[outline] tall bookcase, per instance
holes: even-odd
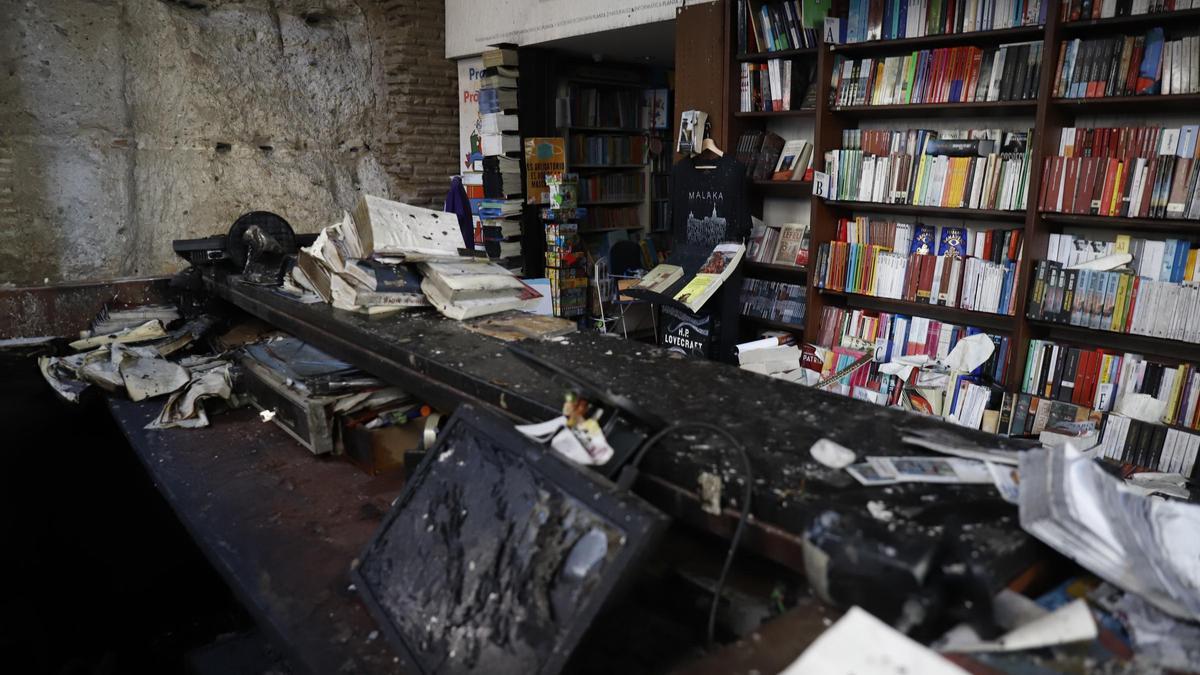
[[[1012,316],[812,288],[810,269],[775,269],[762,265],[747,265],[747,276],[780,279],[808,285],[804,340],[816,340],[825,307],[835,306],[913,315],[982,329],[1011,337],[1012,351],[1005,377],[1005,390],[1018,393],[1030,339],[1041,338],[1139,353],[1161,362],[1200,361],[1200,345],[1174,340],[1091,330],[1030,320],[1025,315],[1036,262],[1046,257],[1049,233],[1075,229],[1114,230],[1200,239],[1200,221],[1069,215],[1039,212],[1038,197],[1045,157],[1056,153],[1061,128],[1104,118],[1103,126],[1132,126],[1156,124],[1154,117],[1163,113],[1190,116],[1190,123],[1200,123],[1200,94],[1070,99],[1053,98],[1060,46],[1066,40],[1142,31],[1151,26],[1165,26],[1169,32],[1200,27],[1200,9],[1092,20],[1060,21],[1061,0],[1048,0],[1045,24],[980,32],[958,33],[837,45],[819,44],[817,49],[749,55],[736,54],[736,1],[725,0],[725,24],[731,38],[726,40],[723,80],[729,85],[730,110],[738,111],[740,62],[769,58],[815,58],[816,109],[781,112],[734,113],[726,122],[725,137],[732,146],[743,131],[785,116],[809,116],[813,121],[814,167],[821,171],[825,152],[842,147],[842,131],[867,125],[904,122],[908,128],[985,128],[1002,119],[1008,128],[1016,128],[1011,118],[1020,117],[1034,133],[1030,145],[1031,159],[1027,205],[1022,212],[871,203],[838,202],[816,197],[808,201],[811,236],[809,266],[813,265],[820,245],[836,239],[838,219],[858,214],[883,217],[1023,228],[1025,241],[1016,284],[1016,310]],[[836,56],[875,57],[905,54],[915,50],[968,45],[982,47],[1042,39],[1043,55],[1036,100],[905,105],[835,106],[829,102]],[[760,214],[770,190],[786,190],[788,197],[802,199],[811,193],[811,185],[754,185],[749,186]],[[836,3],[830,16],[845,16],[845,10]],[[1112,116],[1132,115],[1126,120]]]

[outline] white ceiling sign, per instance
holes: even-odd
[[[530,45],[557,39],[674,19],[677,7],[685,4],[685,0],[446,0],[446,58],[455,58],[476,55],[487,49],[488,45],[505,42],[521,45]],[[689,4],[704,4],[694,0]]]

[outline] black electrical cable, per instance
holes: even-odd
[[[668,435],[688,429],[702,429],[710,431],[724,438],[741,457],[743,465],[744,486],[741,503],[741,513],[737,524],[716,585],[708,619],[706,641],[708,647],[712,646],[714,639],[716,617],[723,589],[750,512],[753,478],[750,462],[743,446],[733,435],[723,428],[710,423],[690,421],[674,423],[656,433],[647,439],[629,463],[622,471],[618,483],[621,487],[628,489],[636,478],[638,466],[648,451]]]

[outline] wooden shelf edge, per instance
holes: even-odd
[[[818,51],[816,47],[786,50],[735,54],[735,60],[739,62],[759,62],[779,58],[790,58],[817,55]]]
[[[851,54],[861,52],[879,51],[961,44],[980,42],[997,43],[1012,40],[1030,39],[1043,36],[1045,31],[1043,25],[1034,25],[994,30],[957,33],[949,33],[888,40],[875,40],[835,45],[830,45],[830,51],[840,54]]]
[[[875,296],[821,288],[816,291],[822,295],[844,298],[847,302],[864,308],[901,314],[911,314],[981,328],[1005,332],[1013,332],[1019,320],[1016,316],[985,312]]]
[[[785,273],[792,273],[804,276],[807,274],[806,268],[801,266],[773,263],[758,262],[746,260],[747,269],[759,271],[767,271]]]
[[[733,117],[744,117],[748,118],[757,117],[808,117],[816,115],[817,110],[810,108],[803,108],[799,109],[779,111],[737,111],[733,112]]]
[[[1200,9],[1189,9],[1164,12],[1149,13],[1098,19],[1090,19],[1064,22],[1060,24],[1060,31],[1065,35],[1071,36],[1092,31],[1100,31],[1108,29],[1123,29],[1132,27],[1149,26],[1159,23],[1182,21],[1200,21]]]
[[[1035,319],[1026,319],[1031,326],[1038,328],[1049,335],[1062,335],[1061,340],[1104,348],[1136,352],[1148,357],[1155,357],[1177,363],[1184,362],[1200,362],[1200,344],[1192,343],[1179,340],[1099,329],[1095,329]]]
[[[879,117],[902,117],[936,115],[940,117],[980,115],[985,113],[998,114],[1011,114],[1015,111],[1026,111],[1030,114],[1036,113],[1037,100],[1017,100],[1015,101],[991,101],[873,105],[837,106],[830,107],[830,112],[834,114],[860,118]]]
[[[745,320],[769,327],[796,333],[804,333],[804,326],[799,324],[793,324],[741,313],[740,317]]]
[[[1014,211],[975,209],[867,202],[829,200],[825,200],[826,204],[833,208],[860,211],[873,211],[935,216],[936,217],[976,219],[992,219],[1019,222],[1024,221],[1026,217],[1026,210]]]
[[[1072,225],[1084,227],[1094,227],[1110,229],[1126,229],[1172,231],[1182,230],[1200,232],[1200,220],[1175,219],[1163,218],[1137,218],[1063,213],[1039,211],[1039,216],[1044,222],[1062,225]]]

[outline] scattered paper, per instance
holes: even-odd
[[[810,452],[813,458],[825,466],[834,469],[842,469],[854,463],[856,459],[855,452],[827,438],[823,438],[811,445]]]
[[[782,671],[781,675],[941,675],[967,675],[966,671],[892,628],[859,607],[852,607],[839,621],[826,631],[794,662]]]
[[[846,471],[859,482],[864,485],[873,486],[890,485],[900,482],[893,476],[883,474],[874,466],[868,462],[864,462],[846,467]]]
[[[1179,621],[1160,611],[1140,597],[1127,592],[1116,604],[1115,610],[1132,638],[1135,652],[1139,661],[1147,661],[1162,667],[1188,672],[1194,671],[1200,662],[1200,626]]]
[[[82,392],[87,389],[88,384],[77,379],[74,371],[64,366],[63,359],[43,356],[38,359],[39,368],[44,378],[60,397],[69,402],[77,403]]]
[[[1021,454],[1020,522],[1025,530],[1111,584],[1140,595],[1166,613],[1189,620],[1200,620],[1200,536],[1200,505],[1148,497],[1132,489],[1099,466],[1090,457],[1069,446],[1061,450],[1034,449]]]
[[[1132,418],[1141,421],[1153,424],[1161,423],[1166,407],[1166,401],[1160,401],[1148,394],[1138,393],[1127,393],[1118,400],[1115,406],[1114,414]]]
[[[989,484],[993,482],[984,462],[958,458],[926,457],[867,457],[867,462],[875,469],[879,476],[889,478],[901,482],[918,482],[972,484]]]
[[[1012,466],[1004,465],[993,462],[986,462],[986,466],[994,484],[1003,499],[1011,504],[1019,504],[1019,468]]]
[[[1094,618],[1086,600],[1078,599],[1051,612],[1013,629],[996,640],[958,643],[946,647],[943,651],[968,652],[994,652],[1027,650],[1096,639],[1098,632]]]
[[[157,352],[152,349],[141,350],[124,348],[119,345],[113,345],[112,360],[116,365],[130,399],[135,402],[174,392],[188,384],[190,377],[188,371],[181,366],[158,356]]]
[[[957,457],[1014,465],[1019,463],[1019,451],[972,444],[961,436],[935,428],[917,429],[908,431],[900,437],[903,443]]]
[[[156,419],[146,425],[145,429],[190,428],[204,427],[208,425],[208,419],[202,404],[203,399],[216,397],[228,400],[232,393],[230,365],[226,364],[219,367],[210,369],[192,377],[185,388],[171,395],[166,402]]]
[[[1130,263],[1133,259],[1131,254],[1127,253],[1115,253],[1067,267],[1070,270],[1092,270],[1105,271],[1112,270]]]
[[[131,343],[144,342],[164,337],[166,333],[161,322],[157,320],[150,320],[138,326],[109,334],[83,338],[72,342],[68,345],[77,351],[86,351],[101,346],[116,343]]]
[[[971,372],[987,361],[992,355],[995,349],[995,345],[987,334],[978,333],[959,340],[947,356],[944,362],[945,366],[952,371]]]

